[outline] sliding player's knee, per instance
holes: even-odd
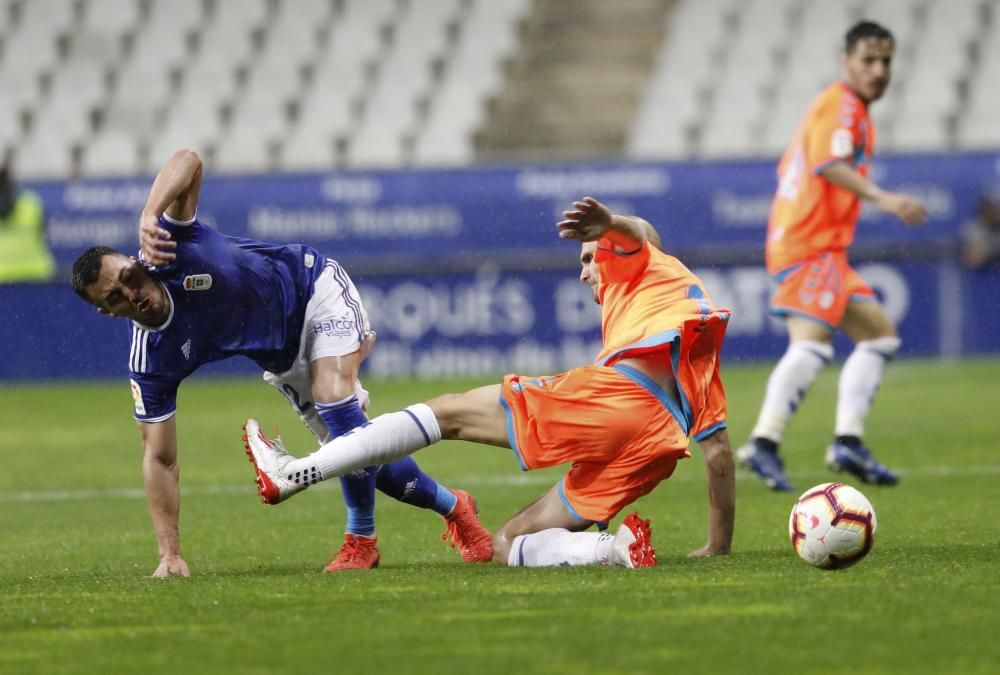
[[[445,394],[430,400],[426,403],[433,411],[440,427],[443,439],[459,439],[463,429],[463,420],[467,412],[467,406],[464,394]]]
[[[511,531],[505,523],[493,536],[494,561],[502,565],[507,566],[513,539],[519,534]]]
[[[893,358],[900,348],[902,343],[901,338],[895,335],[887,335],[867,340],[859,341],[855,347],[859,349],[866,349],[878,353],[887,360]]]

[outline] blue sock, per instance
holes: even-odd
[[[375,497],[376,467],[372,466],[340,478],[344,501],[347,509],[347,521],[345,532],[370,536],[375,534]],[[327,404],[315,403],[317,411],[334,438],[343,435],[356,427],[366,424],[368,420],[355,395],[339,401]]]
[[[376,487],[384,493],[402,502],[422,508],[432,509],[443,516],[451,512],[457,501],[455,494],[442,486],[422,471],[412,457],[405,457],[390,464],[384,465],[377,472]]]

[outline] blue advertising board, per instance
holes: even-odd
[[[669,250],[705,259],[706,252],[732,250],[760,257],[775,178],[773,161],[686,164],[605,164],[569,166],[222,177],[207,175],[201,193],[200,218],[227,233],[267,241],[309,243],[353,269],[363,266],[366,272],[422,268],[444,271],[473,268],[486,259],[528,267],[545,267],[560,245],[553,226],[573,199],[592,194],[619,212],[639,214],[659,227]],[[884,186],[905,190],[922,198],[931,213],[927,226],[909,230],[892,218],[866,208],[858,231],[858,244],[885,254],[901,253],[907,246],[938,245],[954,241],[960,224],[972,214],[983,185],[1000,180],[1000,157],[994,154],[892,156],[875,163],[872,175]],[[137,217],[147,197],[150,178],[136,179],[41,183],[30,185],[42,196],[48,215],[48,236],[59,265],[66,269],[80,252],[98,243],[130,251],[135,250]]]

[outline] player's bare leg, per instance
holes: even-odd
[[[864,424],[882,379],[886,363],[894,357],[901,344],[894,326],[877,302],[850,300],[841,327],[855,343],[855,348],[845,362],[840,376],[834,442],[827,448],[826,463],[831,470],[849,472],[868,483],[883,485],[895,485],[898,481],[898,476],[874,458],[863,442]]]
[[[273,483],[322,480],[346,474],[372,464],[385,464],[407,456],[444,438],[467,440],[510,448],[507,440],[505,415],[499,403],[499,385],[472,390],[464,394],[440,396],[427,404],[415,404],[399,412],[382,415],[342,436],[335,438],[307,457],[287,463],[283,458],[265,456],[275,453],[273,444],[249,434],[250,452],[260,470],[266,465],[268,471],[280,466],[284,474],[271,477]]]
[[[544,495],[507,520],[493,535],[495,560],[501,564],[507,564],[512,544],[515,538],[522,535],[535,533],[552,528],[559,528],[574,532],[584,531],[593,525],[594,521],[580,519],[569,512],[559,497],[557,484]]]
[[[374,465],[396,466],[398,462],[413,462],[406,456],[445,437],[508,447],[504,412],[499,403],[499,386],[477,388],[465,394],[440,396],[427,404],[417,404],[399,412],[380,416],[346,434],[333,439],[311,455],[301,459],[291,458],[278,441],[271,441],[260,431],[258,422],[249,419],[246,429],[247,450],[257,469],[259,491],[267,504],[275,504],[297,493],[312,483]],[[493,558],[492,538],[478,521],[476,501],[464,491],[448,491],[455,501],[454,506],[443,515],[447,529],[444,537],[459,548],[463,558],[470,562],[486,562]]]
[[[442,516],[446,529],[443,537],[456,547],[467,562],[487,562],[492,559],[492,541],[489,533],[478,520],[478,509],[474,498],[468,492],[448,489],[423,472],[411,457],[403,457],[390,463],[365,467],[340,478],[349,513],[347,533],[340,554],[326,567],[327,572],[376,566],[380,557],[375,547],[374,506],[376,489],[404,503],[433,510]],[[314,377],[313,394],[317,402],[334,398],[339,402],[332,405],[316,404],[331,430],[331,437],[343,435],[368,423],[362,412],[355,410],[355,419],[341,420],[334,412],[348,400],[357,408],[353,393],[357,386],[358,367],[370,348],[370,341],[366,341],[359,352],[343,357],[324,358],[313,362],[313,371],[326,372],[328,377]],[[325,391],[316,385],[324,382],[333,386]],[[341,395],[347,395],[348,399],[340,399]]]
[[[448,394],[437,397],[427,402],[437,418],[443,439],[462,440],[508,448],[510,448],[506,424],[506,416],[500,403],[501,385],[488,385],[459,394]]]
[[[338,437],[367,422],[367,417],[357,393],[358,374],[363,357],[360,349],[349,354],[322,356],[310,362],[311,399],[331,438]],[[375,487],[377,466],[367,466],[340,478],[343,499],[347,512],[344,539],[337,553],[332,555],[323,571],[330,572],[370,569],[378,566],[380,560],[375,524]]]
[[[848,302],[843,321],[839,327],[856,343],[888,336],[897,336],[896,327],[890,320],[879,303],[867,301],[852,300]]]
[[[633,568],[655,565],[655,550],[651,547],[649,522],[639,520],[636,513],[627,517],[614,535],[603,532],[583,532],[595,522],[583,519],[569,512],[563,501],[557,484],[550,491],[508,520],[494,535],[495,560],[501,564],[518,567],[562,566],[613,564]]]

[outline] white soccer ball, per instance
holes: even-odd
[[[869,501],[858,489],[842,483],[824,483],[809,489],[796,501],[789,518],[789,535],[794,549],[803,560],[817,567],[825,569],[838,569],[848,567],[858,562],[868,554],[874,543],[877,526],[876,512]]]

